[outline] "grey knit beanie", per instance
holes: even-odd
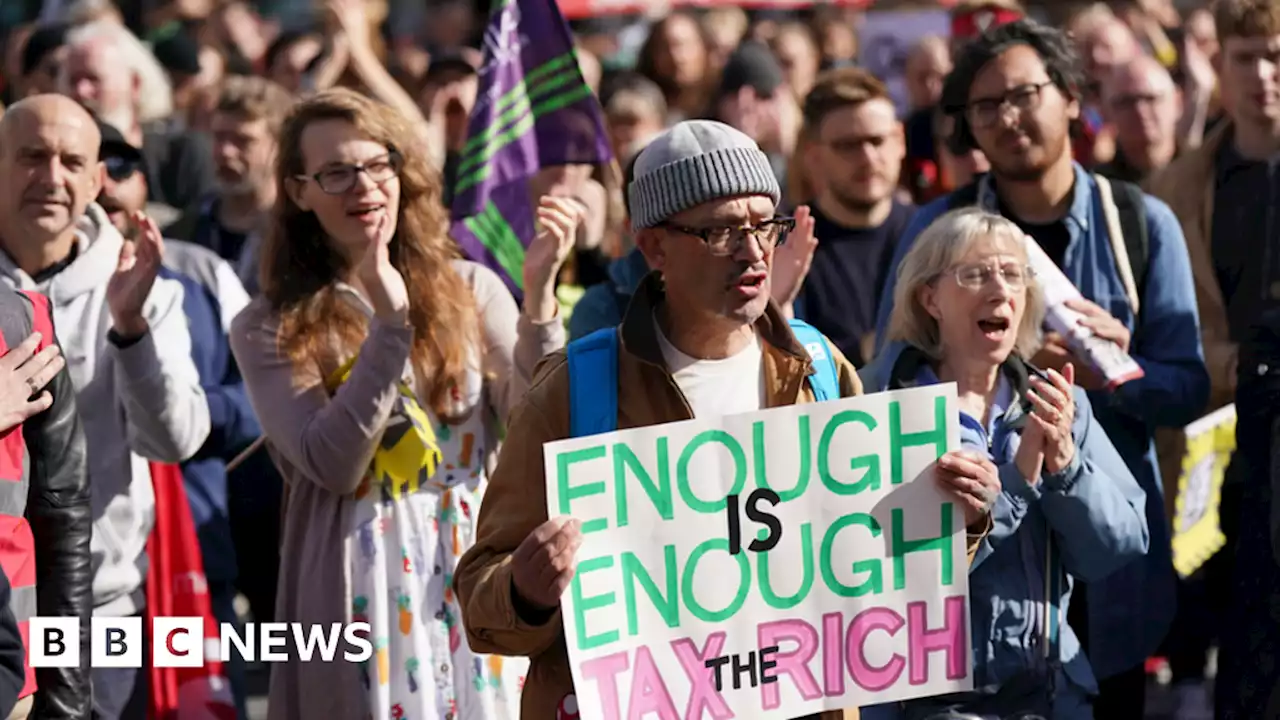
[[[693,120],[679,123],[653,139],[636,158],[634,179],[628,187],[632,226],[637,229],[653,227],[672,216],[709,201],[747,195],[765,195],[771,197],[776,205],[781,200],[781,191],[768,157],[749,136],[726,124],[705,120]]]

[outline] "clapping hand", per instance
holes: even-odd
[[[1074,366],[1068,362],[1062,373],[1052,369],[1046,371],[1049,381],[1036,377],[1031,380],[1032,387],[1027,396],[1033,407],[1022,435],[1015,461],[1023,477],[1032,483],[1038,482],[1042,471],[1059,474],[1073,460],[1076,448],[1072,430],[1075,417],[1075,407],[1073,398]]]
[[[555,294],[555,282],[561,268],[575,245],[578,228],[587,214],[584,204],[575,198],[549,195],[542,197],[536,210],[537,233],[526,252],[523,274],[525,297],[525,312],[534,322],[548,322],[556,317],[558,303]]]
[[[774,300],[781,307],[788,308],[794,301],[802,288],[811,266],[818,242],[814,234],[815,222],[808,206],[799,206],[795,213],[795,229],[788,234],[786,242],[774,251],[772,264],[771,293]]]
[[[157,278],[163,256],[163,241],[159,228],[153,220],[139,211],[133,218],[139,229],[137,240],[125,240],[119,253],[117,268],[107,286],[107,303],[113,322],[113,330],[125,337],[137,337],[146,333],[148,328],[143,312],[144,306]]]
[[[379,222],[374,237],[369,243],[357,269],[357,273],[378,319],[389,324],[402,324],[406,323],[409,304],[407,288],[403,277],[390,260],[389,249],[394,233],[389,216],[384,215]]]

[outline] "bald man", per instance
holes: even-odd
[[[1114,127],[1117,150],[1114,160],[1098,168],[1098,172],[1108,177],[1141,184],[1153,173],[1165,167],[1176,155],[1178,148],[1178,126],[1182,110],[1181,92],[1166,69],[1153,57],[1141,55],[1114,68],[1103,80],[1100,94],[1101,108],[1106,119]]]
[[[53,302],[54,327],[68,363],[87,446],[88,476],[92,491],[92,615],[102,617],[141,617],[144,612],[147,540],[153,525],[154,499],[149,462],[177,464],[197,454],[210,432],[210,409],[191,355],[191,342],[183,313],[183,289],[177,281],[158,277],[163,246],[157,229],[147,221],[136,239],[127,243],[95,200],[103,183],[104,167],[99,160],[100,135],[95,120],[74,101],[59,95],[36,95],[13,105],[0,121],[0,269],[0,282],[12,287],[46,293]],[[146,718],[145,674],[133,668],[93,668],[93,719]]]
[[[931,35],[920,39],[909,53],[905,63],[904,80],[911,110],[933,109],[939,100],[944,79],[953,67],[950,50],[946,40],[939,36]]]
[[[1077,41],[1087,77],[1097,82],[1111,73],[1114,68],[1127,64],[1143,54],[1142,47],[1133,31],[1117,17],[1107,17],[1091,25]]]

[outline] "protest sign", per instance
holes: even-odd
[[[577,554],[576,574],[562,600],[563,626],[574,677],[578,716],[584,720],[631,718],[794,718],[809,713],[971,689],[966,540],[962,511],[933,479],[935,459],[960,445],[955,385],[946,384],[711,419],[686,421],[548,443],[544,448],[549,514],[574,516],[582,522],[583,543]]]
[[[1173,562],[1180,576],[1189,577],[1226,544],[1226,539],[1220,527],[1219,512],[1222,484],[1235,446],[1237,417],[1234,405],[1227,405],[1185,427],[1186,450],[1178,483],[1172,536]]]

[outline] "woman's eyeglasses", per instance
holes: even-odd
[[[665,223],[659,226],[670,230],[698,237],[704,242],[711,254],[719,256],[727,256],[735,254],[744,246],[748,236],[754,238],[763,252],[768,252],[785,243],[787,234],[795,228],[795,219],[791,217],[779,217],[748,227],[737,227],[725,226],[705,228],[695,228]]]
[[[313,180],[324,193],[332,195],[340,195],[348,193],[356,184],[361,173],[366,174],[372,182],[379,185],[397,176],[403,168],[403,157],[399,152],[392,150],[387,155],[358,164],[347,164],[331,166],[309,176],[304,175],[298,176],[299,180]]]
[[[947,274],[953,275],[960,287],[972,290],[980,290],[998,276],[1007,287],[1016,290],[1025,288],[1035,274],[1030,266],[1008,263],[998,266],[987,264],[974,264],[960,266],[951,270]]]

